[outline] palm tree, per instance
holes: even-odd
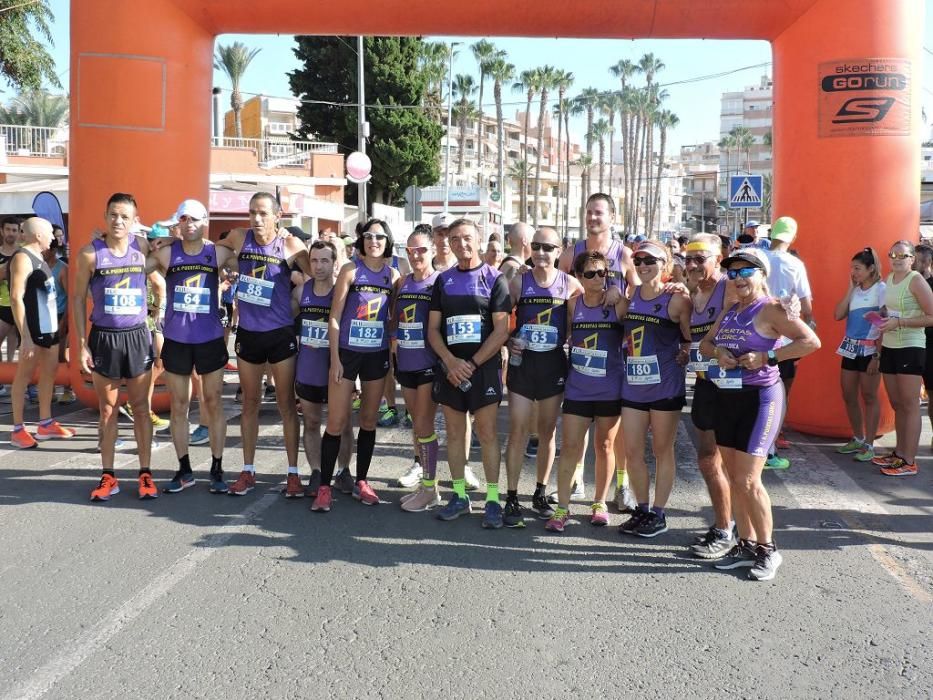
[[[660,131],[660,140],[659,157],[654,192],[655,192],[654,199],[649,216],[650,221],[648,230],[652,230],[658,213],[660,202],[660,185],[664,162],[668,130],[675,128],[679,123],[679,118],[672,112],[668,110],[661,110],[656,116],[656,124]]]
[[[728,198],[728,193],[729,177],[731,173],[731,155],[736,146],[736,140],[733,135],[730,134],[721,138],[718,145],[721,150],[725,152],[726,158],[726,166],[724,180],[726,195]]]
[[[586,113],[587,117],[586,142],[586,153],[590,160],[590,165],[592,165],[593,157],[593,137],[592,130],[595,112],[599,105],[601,97],[600,91],[595,88],[585,88],[581,92],[575,99],[577,103],[581,106]],[[586,196],[589,197],[591,184],[588,180]]]
[[[448,74],[448,63],[450,56],[450,45],[442,42],[422,42],[418,64],[425,81],[425,89],[424,102],[427,110],[439,124],[443,121],[443,86]]]
[[[620,80],[620,128],[622,140],[623,160],[623,226],[627,232],[629,228],[628,214],[630,203],[630,191],[632,187],[632,163],[633,157],[631,139],[633,127],[634,112],[630,109],[631,91],[629,80],[641,69],[636,63],[627,59],[622,59],[609,68],[609,72]]]
[[[483,124],[484,106],[483,102],[485,81],[489,74],[489,66],[494,60],[505,57],[505,51],[496,49],[494,45],[485,38],[471,45],[473,55],[478,65],[480,74],[478,103],[479,117],[477,124],[477,158],[479,169],[478,178],[479,184],[483,184],[483,174],[484,166],[483,147],[484,141]]]
[[[249,65],[261,49],[250,49],[243,43],[236,41],[232,44],[227,46],[218,44],[214,62],[214,68],[221,71],[228,76],[231,82],[231,105],[234,115],[235,137],[241,139],[242,131],[240,115],[243,105],[243,99],[240,90],[241,81]]]
[[[594,122],[592,128],[592,136],[594,140],[598,142],[598,151],[599,155],[598,164],[598,174],[599,192],[605,192],[604,186],[605,178],[605,139],[610,133],[609,122],[605,119],[601,118]]]
[[[748,127],[738,126],[733,128],[730,133],[735,140],[735,147],[738,152],[744,152],[746,156],[746,173],[750,175],[750,150],[755,143],[755,139]]]
[[[621,113],[623,106],[623,102],[621,93],[617,91],[613,91],[603,96],[602,110],[608,116],[609,132],[609,176],[607,193],[612,199],[612,186],[613,166],[614,150],[615,118],[617,113]]]
[[[537,137],[538,143],[535,173],[535,188],[533,226],[537,227],[540,196],[540,175],[544,138],[543,134],[549,91],[557,87],[558,69],[546,64],[537,70],[536,76],[540,93],[540,104],[537,128]]]
[[[555,77],[555,84],[558,91],[558,102],[554,109],[554,116],[556,117],[558,125],[558,143],[557,148],[558,152],[557,167],[557,203],[555,215],[555,225],[559,230],[559,219],[560,213],[562,164],[563,158],[562,147],[563,125],[564,113],[566,109],[565,98],[566,100],[566,92],[572,84],[574,79],[573,73],[568,71],[559,70]]]
[[[523,183],[527,182],[531,169],[531,167],[527,160],[522,159],[513,162],[509,167],[508,176],[521,187]],[[526,193],[523,188],[520,193],[520,204],[519,221],[525,221],[527,217],[527,198]]]
[[[53,95],[45,90],[39,89],[25,91],[14,97],[6,107],[0,107],[0,124],[25,126],[58,128],[62,126],[67,122],[69,113],[69,101],[67,96],[61,95]]]
[[[520,75],[518,81],[513,84],[513,90],[526,93],[526,108],[524,116],[524,152],[523,157],[526,161],[529,155],[528,146],[528,136],[530,125],[529,119],[530,115],[531,103],[538,91],[539,83],[539,78],[537,69],[523,71]],[[521,208],[524,216],[527,211],[526,201],[527,197],[527,175],[522,184],[521,197]]]
[[[505,150],[504,145],[504,121],[502,103],[502,84],[513,80],[515,72],[515,66],[502,58],[497,58],[488,67],[489,76],[494,80],[494,97],[496,105],[498,161],[497,173],[498,177],[497,182],[504,207],[506,201],[504,197],[505,186],[504,159]]]
[[[647,87],[633,90],[632,97],[632,108],[635,114],[634,125],[634,131],[632,139],[634,160],[633,167],[633,188],[631,206],[631,221],[632,231],[637,233],[641,194],[643,183],[643,171],[645,163],[645,152],[647,145],[648,115],[651,102]]]
[[[472,76],[467,74],[457,74],[453,81],[453,94],[458,98],[452,109],[456,112],[459,136],[458,174],[463,175],[464,162],[466,147],[466,123],[476,114],[476,107],[471,99],[478,89]]]
[[[565,145],[565,171],[567,185],[565,213],[565,235],[569,234],[570,191],[570,186],[571,162],[570,158],[571,152],[571,143],[569,133],[569,122],[571,116],[581,116],[585,110],[576,100],[570,100],[567,105],[564,112],[565,132],[568,134]]]
[[[771,221],[771,214],[773,191],[773,175],[770,173],[766,173],[763,177],[762,210],[762,219],[766,221]]]
[[[581,238],[585,237],[585,218],[586,204],[588,197],[588,187],[590,179],[590,171],[593,161],[591,156],[587,154],[582,154],[575,164],[581,168],[580,178],[581,182],[580,224]]]

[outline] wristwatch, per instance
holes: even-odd
[[[768,365],[773,367],[778,365],[779,363],[774,350],[770,350],[767,352],[768,360]]]

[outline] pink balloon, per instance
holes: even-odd
[[[358,151],[350,154],[346,159],[346,170],[350,179],[356,181],[365,179],[370,175],[372,164],[370,158],[365,154]]]

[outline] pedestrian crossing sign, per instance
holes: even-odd
[[[740,175],[738,176],[730,176],[730,185],[729,208],[762,208],[763,177],[760,175]]]

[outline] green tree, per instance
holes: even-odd
[[[591,192],[591,187],[590,172],[593,161],[593,147],[594,143],[593,132],[593,128],[594,116],[600,104],[601,95],[600,91],[595,88],[590,87],[582,90],[580,94],[575,98],[575,102],[586,113],[587,121],[587,125],[585,134],[586,146],[586,154],[589,158],[589,163],[586,168],[587,173],[586,192],[586,198],[588,198]]]
[[[660,132],[660,136],[659,157],[655,182],[654,193],[654,199],[649,212],[649,230],[652,229],[657,217],[660,206],[660,184],[662,176],[668,134],[669,130],[676,128],[679,123],[679,119],[676,114],[668,110],[661,110],[656,116],[656,123]]]
[[[504,137],[504,121],[502,97],[502,85],[512,80],[515,73],[515,66],[502,58],[498,58],[489,65],[489,74],[494,82],[494,98],[496,106],[497,132],[497,185],[500,191],[502,206],[505,211],[506,202],[504,193],[505,187],[504,156],[505,152]]]
[[[11,86],[25,90],[40,90],[44,81],[57,88],[61,88],[61,84],[55,72],[55,63],[47,48],[53,45],[50,23],[55,19],[49,5],[49,0],[38,0],[28,3],[21,0],[0,0],[0,73]]]
[[[419,66],[423,42],[417,37],[366,37],[364,41],[364,77],[366,88],[367,118],[371,124],[371,135],[367,152],[373,163],[372,181],[367,189],[371,201],[393,205],[400,202],[407,186],[436,183],[440,177],[439,156],[443,129],[429,114],[422,101],[425,94],[426,78]],[[292,92],[305,101],[297,110],[301,125],[298,134],[301,138],[319,139],[337,142],[344,153],[357,149],[357,62],[354,37],[304,37],[296,37],[295,55],[304,66],[288,74]],[[348,201],[356,203],[356,188],[347,188]],[[308,101],[323,101],[334,104],[312,103]]]
[[[504,51],[496,49],[494,45],[485,38],[470,46],[474,57],[477,62],[480,74],[478,100],[479,117],[477,121],[477,138],[476,142],[478,169],[478,184],[484,185],[484,144],[485,138],[483,128],[484,103],[483,105],[485,83],[489,75],[489,68],[493,62],[506,56]]]
[[[602,112],[608,116],[609,132],[609,176],[608,180],[607,193],[611,199],[613,196],[613,187],[612,183],[613,169],[613,160],[615,152],[615,119],[616,115],[621,113],[624,105],[621,92],[617,91],[613,91],[603,96],[602,105]]]
[[[231,105],[234,115],[235,137],[242,138],[242,128],[240,115],[243,105],[243,100],[240,88],[244,74],[252,61],[261,49],[250,49],[244,44],[238,41],[226,46],[218,44],[214,61],[214,68],[223,72],[230,79],[232,88],[231,97]]]
[[[453,80],[453,94],[457,99],[453,106],[453,115],[456,119],[459,137],[458,142],[458,174],[463,175],[467,133],[466,130],[467,122],[478,115],[476,105],[471,99],[478,89],[472,76],[467,74],[457,74]]]
[[[523,157],[526,161],[529,157],[528,141],[530,126],[530,111],[532,102],[539,89],[540,82],[538,69],[524,70],[512,87],[514,91],[526,93],[526,108],[524,116],[524,150]],[[522,213],[521,221],[524,221],[528,211],[527,203],[528,177],[529,173],[527,172],[521,185],[520,206]]]
[[[67,97],[62,95],[53,95],[44,90],[26,90],[11,100],[8,106],[0,107],[0,124],[55,128],[63,126],[67,122],[69,111],[69,101]]]
[[[633,146],[631,142],[634,128],[633,122],[635,115],[632,109],[633,95],[629,82],[640,69],[636,63],[628,59],[622,59],[609,68],[610,73],[620,79],[620,94],[621,98],[620,113],[620,129],[622,141],[623,163],[623,227],[626,232],[630,232],[630,207],[633,185]]]
[[[606,138],[610,133],[610,128],[609,123],[606,119],[600,118],[593,123],[592,128],[592,139],[597,142],[599,155],[597,163],[598,169],[598,192],[605,192],[605,144]]]
[[[553,89],[558,87],[559,70],[551,66],[545,65],[537,70],[537,77],[540,94],[540,103],[537,127],[537,137],[538,143],[535,173],[535,186],[533,224],[537,228],[539,211],[540,193],[540,176],[544,137],[543,133],[549,93]]]
[[[443,42],[422,42],[419,49],[418,65],[425,83],[424,94],[424,103],[433,119],[439,123],[445,122],[443,106],[444,101],[443,90],[448,74],[448,63],[450,56],[450,45]]]
[[[557,203],[555,219],[556,230],[560,231],[559,219],[561,206],[561,184],[563,163],[569,161],[569,152],[566,159],[563,158],[563,119],[568,107],[566,101],[566,92],[572,86],[574,79],[573,73],[569,71],[559,70],[555,78],[558,94],[558,101],[554,108],[554,114],[558,123],[558,160]],[[569,189],[569,173],[565,184]],[[565,219],[567,218],[567,209],[565,205]],[[569,132],[567,141],[569,145]]]

